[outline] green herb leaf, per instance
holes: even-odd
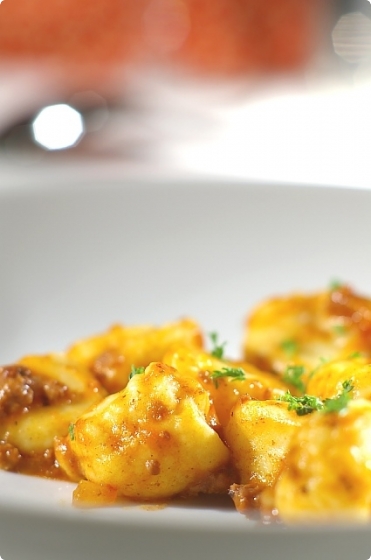
[[[213,381],[215,387],[218,388],[218,379],[220,378],[231,377],[235,380],[242,380],[246,379],[245,371],[241,368],[231,368],[225,367],[220,370],[216,370],[211,373],[211,378]]]
[[[74,441],[75,439],[75,431],[74,433],[75,425],[72,423],[70,423],[68,429],[68,434],[71,441]]]
[[[281,348],[285,353],[288,357],[291,357],[297,353],[298,349],[298,345],[296,341],[294,340],[290,340],[290,339],[282,342],[280,346],[281,346]]]
[[[218,334],[215,332],[211,332],[209,335],[211,342],[213,345],[211,352],[210,352],[212,356],[218,359],[222,359],[224,355],[224,348],[226,344],[226,342],[224,342],[220,344],[218,340],[219,338]]]
[[[363,356],[362,352],[358,351],[356,351],[352,353],[346,358],[349,359],[355,359],[363,357]]]
[[[342,383],[343,391],[336,397],[329,399],[325,399],[324,404],[323,411],[329,413],[334,412],[338,412],[347,407],[348,404],[351,399],[351,395],[350,394],[354,387],[351,382],[351,380],[347,380]]]
[[[320,398],[310,395],[304,395],[299,397],[293,396],[288,390],[284,395],[278,398],[278,400],[288,403],[288,410],[293,410],[300,416],[308,414],[316,410],[321,410],[323,407],[323,402]]]
[[[145,368],[143,367],[137,367],[133,365],[131,367],[131,371],[129,375],[129,380],[133,378],[136,375],[143,374],[145,370]]]
[[[331,281],[329,287],[330,291],[335,291],[343,287],[344,285],[344,283],[336,279],[335,279]]]
[[[311,395],[305,395],[298,397],[294,396],[288,391],[282,396],[277,398],[279,401],[288,402],[288,410],[293,410],[300,416],[308,414],[314,411],[320,411],[327,413],[339,412],[345,408],[351,399],[351,395],[350,394],[354,387],[352,384],[351,380],[347,380],[342,383],[343,389],[339,395],[333,398],[322,400],[321,398]]]
[[[343,325],[336,325],[334,326],[333,327],[333,332],[338,335],[341,336],[346,334],[347,332],[347,328]]]
[[[305,386],[304,382],[302,378],[305,372],[304,366],[296,365],[292,365],[287,367],[283,375],[283,381],[286,383],[291,385],[303,393],[305,390]]]

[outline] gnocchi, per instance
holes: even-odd
[[[122,500],[157,502],[180,497],[188,499],[201,494],[222,494],[230,497],[237,510],[247,515],[253,510],[291,523],[337,519],[364,522],[371,519],[371,301],[345,285],[333,285],[327,290],[311,294],[294,293],[265,300],[248,315],[242,337],[242,353],[238,360],[226,357],[224,345],[218,345],[214,332],[209,343],[199,324],[189,317],[159,327],[114,325],[104,333],[73,343],[66,351],[42,356],[25,356],[16,363],[0,368],[0,468],[16,472],[69,480],[77,483],[72,502],[77,506],[106,505]]]

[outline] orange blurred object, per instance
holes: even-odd
[[[308,60],[318,45],[325,4],[324,0],[96,0],[92,2],[76,0],[5,0],[0,5],[0,57],[7,60],[16,58],[36,60],[45,59],[60,67],[75,64],[79,66],[82,73],[99,72],[103,77],[111,65],[132,63],[171,64],[198,72],[225,75],[252,72],[290,70],[301,66]]]

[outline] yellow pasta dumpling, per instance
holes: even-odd
[[[248,318],[244,335],[244,351],[246,360],[254,363],[259,367],[282,374],[290,364],[304,365],[307,375],[320,364],[321,360],[345,359],[355,352],[361,352],[371,361],[371,301],[357,294],[347,286],[335,286],[327,291],[310,294],[295,293],[284,297],[271,298],[255,308]]]
[[[226,442],[231,451],[233,463],[237,469],[238,477],[238,484],[234,484],[231,489],[231,494],[237,509],[241,510],[254,506],[259,494],[265,489],[273,486],[282,469],[292,436],[299,428],[301,423],[300,419],[294,411],[289,410],[286,402],[274,401],[261,401],[247,400],[242,398],[234,407],[228,424],[225,431]]]
[[[175,368],[182,374],[193,376],[209,393],[215,408],[217,418],[223,427],[228,423],[232,408],[241,396],[247,395],[253,399],[262,400],[272,399],[281,395],[286,391],[286,387],[277,375],[262,371],[251,364],[220,359],[197,348],[182,347],[165,354],[164,361]]]
[[[333,413],[314,412],[306,417],[301,428],[293,436],[285,462],[285,467],[276,484],[274,491],[274,503],[284,521],[292,523],[323,520],[328,521],[338,520],[351,521],[369,521],[371,517],[371,403],[360,399],[351,402],[342,411]]]
[[[156,362],[150,364],[144,371],[133,376],[124,390],[105,399],[79,418],[75,423],[68,438],[58,441],[56,447],[57,457],[62,467],[72,476],[74,472],[91,482],[116,487],[118,495],[133,499],[147,501],[200,492],[226,492],[231,480],[229,474],[230,453],[218,435],[207,422],[210,406],[209,394],[191,377],[180,375],[173,367]]]
[[[106,392],[90,372],[66,359],[64,354],[50,354],[42,356],[32,355],[24,357],[16,364],[0,367],[0,467],[9,470],[35,470],[37,464],[41,474],[49,466],[53,466],[53,456],[52,452],[55,435],[66,435],[69,425],[92,405],[106,396]]]
[[[124,388],[128,381],[132,366],[139,367],[146,367],[150,362],[161,361],[165,352],[181,344],[199,347],[203,346],[203,337],[200,327],[194,320],[186,318],[175,322],[167,323],[159,327],[149,326],[132,326],[114,325],[106,332],[77,342],[69,348],[67,355],[70,359],[87,367],[111,394]]]
[[[306,392],[317,396],[323,399],[332,398],[341,392],[343,383],[347,381],[351,382],[352,388],[352,398],[355,399],[361,398],[371,400],[371,364],[366,362],[365,358],[360,356],[345,360],[336,360],[324,363],[313,371],[308,380],[306,387]]]
[[[229,496],[238,511],[248,515],[279,518],[286,524],[313,521],[371,521],[371,300],[356,293],[347,285],[334,285],[327,290],[315,293],[294,293],[262,302],[250,315],[243,333],[243,353],[238,359],[227,359],[215,333],[210,334],[213,350],[206,349],[200,327],[193,319],[187,318],[157,326],[150,325],[128,326],[116,324],[105,332],[74,343],[63,353],[26,356],[13,365],[0,367],[0,469],[77,482],[71,502],[78,507],[104,506],[129,501],[161,503],[177,498],[190,498],[204,494]]]

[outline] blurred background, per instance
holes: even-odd
[[[3,184],[18,173],[47,173],[59,166],[69,166],[73,172],[110,173],[191,173],[258,181],[309,183],[371,187],[371,171],[368,165],[371,141],[371,5],[369,0],[100,0],[91,3],[75,0],[4,0],[0,5],[0,180]]]

